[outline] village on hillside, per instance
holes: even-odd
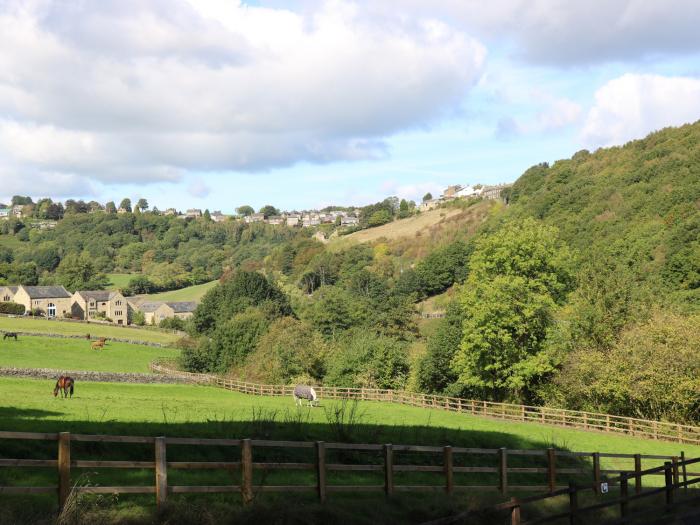
[[[266,206],[256,213],[249,206],[242,206],[237,215],[227,215],[218,210],[211,212],[197,208],[190,208],[183,212],[172,207],[160,212],[156,207],[148,212],[152,213],[192,220],[207,218],[214,222],[223,222],[227,220],[242,220],[248,223],[264,223],[272,225],[295,227],[313,227],[325,224],[333,224],[337,226],[351,228],[360,225],[360,208],[352,207],[342,208],[330,206],[323,210],[295,211],[280,211],[271,206]],[[109,213],[124,214],[132,212],[131,199],[124,199],[118,209],[112,202],[102,205],[95,201],[88,202],[68,200],[64,205],[46,198],[34,203],[30,197],[15,197],[11,205],[0,204],[0,219],[35,219],[29,226],[40,229],[52,229],[56,221],[63,217],[65,213]],[[428,211],[453,200],[470,198],[492,200],[502,199],[503,190],[513,185],[509,183],[494,185],[449,185],[438,198],[434,198],[428,193],[418,207],[414,202],[412,207],[418,211]],[[137,213],[147,212],[148,204],[144,199],[140,199],[133,209]]]

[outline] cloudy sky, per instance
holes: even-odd
[[[450,183],[495,183],[515,180],[531,164],[570,156],[579,149],[621,144],[659,128],[700,120],[700,12],[696,0],[379,0],[352,1],[214,0],[0,0],[0,201],[14,194],[104,200],[146,197],[152,205],[232,210],[243,204],[299,209],[334,204],[362,204],[391,195],[417,199]]]

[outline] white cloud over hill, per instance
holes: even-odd
[[[258,171],[303,161],[320,162],[371,158],[385,154],[382,139],[396,131],[431,122],[454,109],[479,77],[486,49],[471,37],[429,17],[389,17],[379,20],[364,18],[353,5],[329,1],[310,14],[240,5],[229,2],[188,2],[180,0],[128,0],[71,3],[39,0],[0,2],[0,162],[6,167],[0,179],[4,184],[11,173],[39,181],[58,173],[57,183],[73,187],[75,180],[111,182],[178,180],[185,171],[230,170]]]
[[[586,144],[594,147],[621,144],[633,139],[642,137],[651,132],[667,126],[675,126],[700,120],[700,79],[684,77],[671,77],[652,75],[627,74],[608,82],[596,91],[594,106],[589,110],[582,132],[583,139]]]

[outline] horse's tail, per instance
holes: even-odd
[[[74,392],[74,383],[75,382],[71,381],[70,386],[70,395],[72,396]]]

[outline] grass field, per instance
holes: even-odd
[[[141,275],[136,273],[111,273],[106,275],[110,282],[109,288],[115,290],[124,288],[128,286],[130,280],[134,277]]]
[[[37,368],[46,368],[62,370],[124,372],[149,372],[148,364],[159,357],[174,358],[179,355],[179,350],[146,346],[115,342],[108,342],[104,349],[92,350],[87,340],[21,336],[18,341],[0,339],[0,367]]]
[[[215,286],[219,282],[215,280],[207,283],[188,287],[182,289],[146,295],[148,300],[157,301],[192,301],[199,302],[206,292]]]
[[[21,331],[41,333],[53,333],[65,335],[84,335],[89,333],[93,336],[119,338],[167,344],[174,343],[180,336],[175,334],[148,328],[139,328],[91,323],[84,323],[56,320],[39,319],[22,317],[0,317],[0,331]]]
[[[679,455],[681,445],[528,424],[510,423],[433,410],[372,402],[357,403],[358,415],[353,422],[346,414],[339,420],[332,415],[341,402],[321,402],[321,408],[295,408],[291,399],[242,395],[210,387],[183,385],[141,385],[77,382],[73,399],[52,398],[50,381],[0,378],[0,429],[42,432],[66,431],[99,434],[116,434],[340,441],[406,444],[447,444],[481,448],[542,448],[552,446],[582,451]],[[85,500],[81,522],[128,523],[306,523],[417,523],[447,514],[457,508],[485,506],[499,498],[495,493],[472,492],[450,499],[438,493],[401,495],[386,501],[383,497],[359,494],[332,494],[326,506],[317,506],[312,494],[286,495],[263,494],[253,509],[242,510],[237,495],[171,496],[176,514],[167,521],[156,517],[152,496],[128,496]],[[89,444],[74,443],[72,456],[82,459],[148,460],[154,453],[149,445]],[[0,496],[0,505],[6,502],[9,522],[35,523],[37,512],[45,516],[55,511],[55,495],[26,497]],[[153,470],[73,469],[74,479],[83,474],[92,485],[153,484]],[[171,470],[167,481],[174,485],[210,485],[238,483],[239,471]],[[234,459],[239,450],[222,447],[168,447],[168,461],[218,461]],[[55,483],[55,470],[2,468],[0,472],[0,484],[41,486]],[[5,441],[0,448],[2,457],[55,458],[55,443]],[[255,472],[256,480],[272,484],[313,485],[313,474],[293,471]],[[381,472],[370,474],[339,472],[329,475],[329,484],[382,484]],[[289,452],[293,457],[281,456],[279,450],[255,448],[254,461],[309,461],[307,448]],[[396,484],[436,483],[431,473],[395,473]],[[455,481],[496,485],[495,474],[455,474]],[[629,468],[631,460],[602,459],[602,468]],[[343,462],[366,462],[375,460],[340,453]],[[700,447],[682,446],[687,457],[700,455]],[[493,457],[475,456],[470,460],[494,463]],[[406,463],[408,457],[397,453],[396,463]]]

